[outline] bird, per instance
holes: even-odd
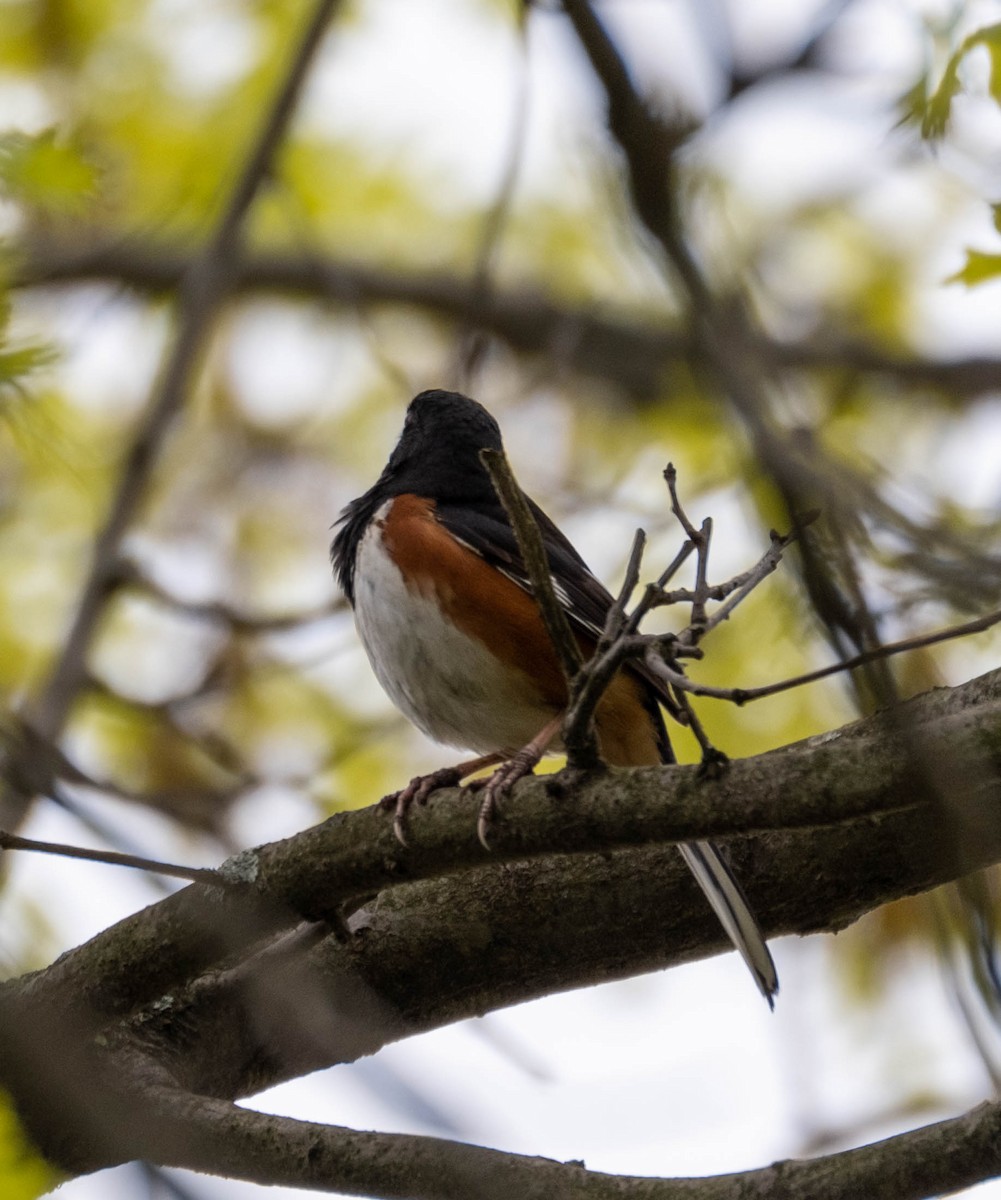
[[[533,766],[546,751],[556,751],[568,693],[565,679],[533,592],[515,534],[479,452],[504,449],[499,424],[483,405],[458,391],[424,390],[408,404],[401,435],[376,483],[342,510],[330,552],[335,576],[353,610],[357,631],[378,681],[396,707],[431,740],[476,753],[478,758],[419,777],[383,802],[395,810],[394,828],[405,842],[403,821],[412,803],[424,803],[436,787],[456,785],[469,774],[498,763],[501,788]],[[659,679],[637,660],[619,670],[596,708],[594,722],[602,759],[614,767],[675,763],[660,704],[671,701]],[[763,933],[741,887],[716,846],[701,839],[677,847],[771,1008],[778,990],[777,972]],[[556,595],[586,658],[594,649],[614,599],[568,539],[534,501],[525,496],[545,545]]]

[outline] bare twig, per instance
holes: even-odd
[[[530,582],[568,687],[582,664],[583,657],[555,591],[548,559],[539,529],[525,497],[514,476],[503,451],[480,450],[480,456],[514,530]]]
[[[626,623],[625,632],[632,635],[638,631],[640,623],[651,610],[660,604],[667,584],[674,576],[695,549],[694,543],[688,539],[682,546],[672,561],[655,583],[648,584],[643,596]]]
[[[698,544],[700,533],[688,517],[680,501],[677,489],[677,471],[673,463],[668,463],[664,470],[663,475],[668,487],[671,503],[670,510],[681,525],[686,535],[692,542]]]
[[[623,633],[602,652],[597,652],[583,667],[575,679],[563,726],[564,745],[573,745],[579,736],[579,731],[589,725],[602,696],[623,664],[632,659],[642,657],[652,640],[644,635]]]
[[[1001,609],[936,632],[881,645],[834,664],[781,681],[752,688],[726,688],[698,683],[687,676],[678,660],[703,656],[698,642],[730,616],[736,607],[777,568],[787,547],[797,538],[797,531],[782,536],[772,530],[770,546],[754,567],[717,586],[705,583],[700,595],[723,602],[714,612],[705,614],[702,623],[693,621],[678,634],[641,635],[637,632],[640,618],[655,607],[696,600],[701,592],[682,589],[666,593],[659,584],[649,586],[633,613],[627,616],[621,609],[634,590],[643,543],[639,533],[635,539],[625,585],[610,614],[601,643],[576,678],[564,728],[570,737],[582,721],[590,720],[606,688],[624,663],[639,658],[676,694],[672,715],[696,733],[704,752],[710,748],[696,716],[684,698],[686,694],[724,700],[741,705],[909,651],[985,631],[1001,624]],[[698,539],[703,535],[686,518],[672,485],[672,507],[684,527]],[[677,563],[693,549],[691,536],[668,570],[673,571]],[[801,518],[800,525],[809,524],[817,514],[811,513]]]
[[[672,687],[672,692],[679,711],[678,716],[679,721],[690,729],[701,749],[703,774],[710,772],[718,773],[729,761],[728,756],[713,745],[702,723],[691,704],[686,694],[680,689]]]
[[[517,483],[503,452],[484,449],[480,455],[515,532],[530,582],[566,682],[568,706],[574,694],[575,681],[585,661],[562,606],[557,598],[545,549],[537,524],[524,495]],[[569,763],[573,766],[592,767],[600,761],[595,734],[591,724],[591,712],[585,718],[571,726],[564,722],[564,741]]]
[[[673,463],[669,463],[663,474],[668,487],[671,501],[671,511],[681,525],[696,553],[696,575],[694,591],[691,595],[691,606],[690,629],[694,631],[704,629],[706,624],[706,603],[710,596],[710,588],[708,582],[708,563],[713,527],[712,518],[705,518],[700,528],[696,529],[688,517],[680,501],[677,490],[677,473]],[[692,645],[697,641],[697,637],[692,637]]]
[[[1001,609],[978,618],[941,630],[892,643],[886,643],[845,660],[771,684],[750,688],[716,688],[694,683],[686,678],[681,686],[694,694],[732,701],[741,705],[807,684],[836,674],[853,670],[870,662],[886,659],[899,654],[982,632],[1001,624]]]
[[[729,581],[718,589],[709,589],[713,599],[723,599],[726,595],[730,596],[705,622],[702,628],[703,635],[728,619],[733,611],[765,578],[776,570],[782,558],[784,549],[798,538],[798,530],[782,536],[771,530],[771,543],[768,550],[751,570]]]
[[[631,599],[639,580],[639,574],[646,541],[645,531],[637,528],[627,564],[622,585],[618,595],[608,612],[603,631],[595,649],[596,654],[603,652],[624,632],[626,624],[626,607]]]
[[[227,878],[215,869],[192,868],[151,859],[136,855],[114,851],[104,851],[26,838],[0,830],[0,850],[12,850],[29,851],[153,872],[160,875],[226,888],[242,886]]]
[[[710,585],[707,577],[712,521],[707,518],[698,530],[685,513],[677,491],[677,473],[672,463],[663,472],[670,492],[671,509],[688,538],[656,584],[649,584],[631,616],[623,608],[635,590],[645,538],[641,530],[636,534],[621,594],[610,608],[602,636],[590,660],[581,669],[574,680],[564,724],[564,743],[572,745],[579,729],[592,721],[598,703],[623,663],[640,657],[668,686],[661,699],[676,720],[692,729],[703,750],[704,761],[722,761],[722,756],[712,747],[684,692],[692,691],[679,659],[703,657],[699,644],[704,636],[729,616],[738,603],[775,569],[785,548],[797,535],[781,536],[772,531],[771,545],[753,569],[719,585]],[[640,621],[651,609],[681,602],[692,604],[690,623],[678,634],[646,636],[638,633]],[[664,590],[665,582],[694,550],[698,554],[695,589]],[[724,601],[718,610],[709,616],[705,607],[709,599]]]
[[[464,319],[459,341],[457,374],[460,390],[471,391],[474,377],[487,349],[488,341],[485,330],[470,318],[473,311],[490,307],[496,286],[493,271],[504,231],[509,219],[524,155],[531,94],[526,28],[527,6],[519,11],[518,26],[520,71],[516,86],[515,108],[511,121],[502,173],[496,196],[483,224],[472,280],[474,307]]]

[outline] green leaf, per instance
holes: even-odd
[[[66,1178],[41,1157],[30,1142],[24,1132],[17,1114],[6,1093],[0,1090],[0,1192],[6,1200],[34,1200],[58,1186]]]
[[[97,172],[79,150],[51,129],[34,136],[18,131],[12,131],[0,136],[0,191],[10,198],[42,211],[54,213],[71,213],[79,211],[94,192]]]
[[[946,279],[945,283],[961,283],[969,287],[992,281],[1001,276],[1001,254],[990,254],[967,247],[965,264],[960,270]]]
[[[32,374],[55,361],[57,356],[53,347],[34,341],[12,346],[6,341],[6,330],[10,317],[10,305],[6,298],[0,298],[0,415],[9,415],[10,401],[18,399],[24,399],[27,393],[27,381]]]
[[[924,139],[935,140],[944,136],[951,114],[952,102],[961,87],[958,76],[959,65],[964,52],[962,48],[949,60],[938,87],[928,98],[922,118],[921,129]]]
[[[984,45],[988,53],[990,61],[990,69],[988,85],[990,93],[995,102],[1001,105],[1001,24],[982,29],[975,37],[978,42]]]
[[[1001,24],[995,24],[976,31],[965,38],[948,60],[937,88],[929,93],[928,79],[922,78],[906,92],[899,102],[901,113],[901,124],[920,124],[922,136],[929,140],[937,140],[944,135],[951,117],[952,103],[961,88],[959,73],[962,63],[971,51],[980,46],[985,47],[990,59],[989,91],[993,99],[1001,106]]]

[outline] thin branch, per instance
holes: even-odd
[[[643,542],[641,530],[635,540],[622,592],[609,611],[605,629],[590,660],[584,664],[574,680],[564,724],[564,743],[573,746],[579,730],[591,724],[597,705],[621,666],[631,659],[644,659],[646,666],[669,685],[660,698],[676,720],[692,729],[703,750],[704,761],[718,761],[723,757],[712,746],[684,694],[673,695],[676,684],[680,692],[691,691],[678,659],[703,657],[699,644],[703,637],[731,614],[734,608],[777,567],[784,549],[797,535],[780,536],[772,530],[771,545],[753,569],[719,585],[709,585],[707,575],[712,523],[708,517],[697,530],[687,516],[678,496],[676,470],[670,463],[664,472],[671,498],[671,510],[689,537],[657,583],[649,585],[634,612],[627,617],[622,609],[636,587]],[[653,608],[681,602],[692,603],[690,623],[679,635],[641,635],[637,632],[641,618]],[[663,591],[663,585],[694,549],[698,557],[694,590]],[[707,616],[707,599],[726,599],[717,611]]]
[[[741,705],[813,682],[840,673],[853,670],[868,663],[932,645],[986,631],[1001,624],[1001,609],[973,620],[941,630],[891,643],[886,643],[848,659],[774,683],[750,688],[714,688],[685,679],[684,688],[694,694],[729,700]]]
[[[598,651],[582,668],[575,680],[564,721],[564,742],[568,745],[573,744],[578,735],[578,730],[590,724],[600,700],[623,664],[633,659],[641,658],[652,640],[646,636],[622,634],[603,651]]]
[[[712,518],[708,517],[704,519],[695,541],[696,557],[696,577],[691,609],[690,626],[692,630],[706,630],[706,604],[709,597],[709,587],[707,579],[709,554],[713,529]]]
[[[646,535],[642,529],[636,529],[621,588],[614,602],[608,612],[603,630],[596,647],[595,654],[601,654],[618,638],[624,633],[626,625],[626,608],[638,584],[642,558],[646,544]]]
[[[191,617],[228,626],[236,633],[251,636],[262,636],[299,629],[307,625],[326,620],[347,609],[347,604],[343,597],[338,597],[322,605],[299,611],[270,616],[254,616],[246,614],[223,602],[217,601],[198,602],[182,599],[133,563],[125,562],[120,565],[117,579],[120,586],[135,587],[161,603]]]
[[[480,456],[514,530],[528,577],[568,687],[583,663],[583,656],[569,625],[565,612],[556,595],[548,558],[538,525],[502,451],[482,450]]]
[[[648,584],[643,596],[626,623],[624,632],[631,635],[638,631],[640,623],[651,610],[660,604],[667,584],[674,576],[695,549],[694,543],[689,539],[682,546],[672,561],[655,583]]]
[[[703,774],[707,769],[718,770],[730,761],[728,756],[713,745],[702,723],[682,689],[672,687],[671,691],[678,711],[676,719],[691,730],[701,750]],[[684,673],[679,671],[680,677],[685,678]]]
[[[704,635],[729,618],[734,610],[765,578],[776,570],[783,556],[783,551],[799,537],[799,529],[783,536],[772,530],[769,548],[756,565],[749,571],[728,582],[722,589],[729,593],[729,598],[704,621],[703,630]],[[711,595],[716,589],[709,589]]]
[[[510,126],[503,168],[495,200],[487,214],[480,236],[478,251],[472,278],[472,286],[475,303],[472,312],[490,307],[496,286],[493,270],[505,228],[509,220],[526,147],[531,93],[527,38],[527,6],[520,9],[518,16],[519,62],[520,69],[516,87],[516,103]],[[457,373],[460,390],[471,391],[474,378],[488,347],[485,331],[467,317],[460,338]]]
[[[103,851],[25,838],[0,829],[0,850],[37,852],[69,858],[148,871],[157,874],[218,887],[233,888],[239,886],[214,869],[194,868],[177,865],[117,851]]]
[[[557,597],[547,556],[541,535],[524,493],[520,489],[503,452],[484,449],[479,453],[515,532],[532,589],[566,682],[568,706],[574,696],[575,682],[584,662],[583,655],[570,626],[565,612]],[[596,736],[589,716],[572,726],[564,721],[564,741],[569,763],[572,767],[592,768],[600,761]],[[481,810],[480,835],[483,841],[483,814]]]
[[[701,535],[689,518],[681,503],[677,489],[677,471],[673,463],[669,462],[662,473],[668,487],[671,504],[669,509],[681,525],[686,535],[691,542],[697,545]]]

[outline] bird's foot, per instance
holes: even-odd
[[[395,836],[402,845],[407,846],[405,831],[408,813],[414,804],[425,806],[433,793],[438,789],[458,786],[467,775],[496,763],[500,758],[496,755],[488,755],[481,758],[437,770],[425,775],[416,776],[400,791],[384,796],[379,803],[380,807],[393,813],[393,828]]]
[[[428,774],[414,777],[405,787],[397,792],[384,796],[379,803],[381,808],[393,811],[393,828],[395,836],[402,845],[407,845],[405,830],[407,816],[411,807],[415,804],[424,806],[433,792],[440,788],[458,786],[462,778],[461,767],[454,766],[439,769]]]
[[[516,782],[530,774],[541,759],[543,751],[534,743],[529,743],[503,764],[488,779],[475,781],[469,785],[469,789],[483,790],[477,821],[477,837],[486,850],[490,850],[489,833],[491,825],[499,807],[499,801],[507,795]]]

